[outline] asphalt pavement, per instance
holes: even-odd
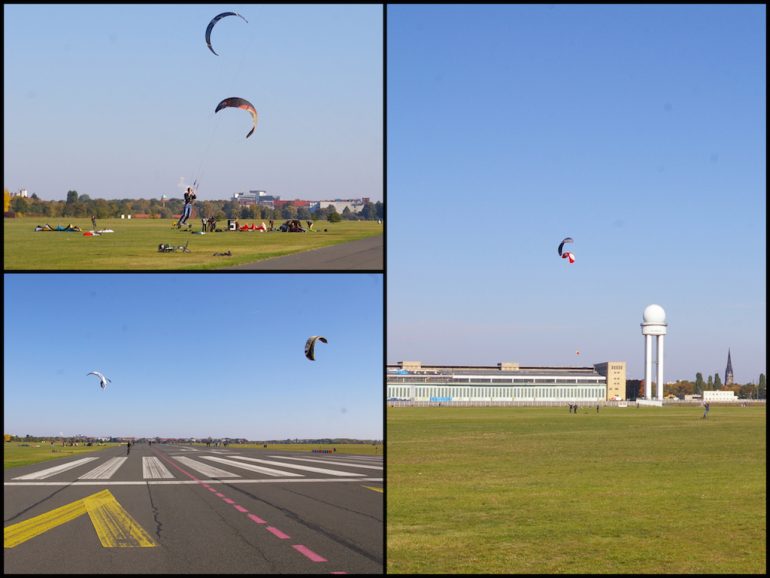
[[[156,444],[135,444],[127,456],[125,446],[6,470],[4,474],[5,573],[96,574],[135,573],[165,574],[186,573],[276,573],[384,573],[383,466],[382,457]]]
[[[226,268],[234,270],[365,270],[382,271],[384,262],[384,235],[378,235],[327,247],[240,265]]]

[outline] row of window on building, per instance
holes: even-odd
[[[513,387],[509,388],[491,387],[472,387],[388,386],[387,391],[388,399],[426,401],[432,398],[442,398],[447,400],[460,401],[487,400],[495,401],[534,400],[532,399],[561,401],[606,399],[606,390],[605,386],[587,387]]]

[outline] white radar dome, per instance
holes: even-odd
[[[666,324],[666,317],[664,309],[660,306],[656,304],[653,304],[646,307],[643,314],[643,322],[653,324]]]

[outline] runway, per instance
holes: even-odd
[[[127,456],[124,447],[107,449],[88,456],[67,458],[4,470],[5,573],[165,573],[383,573],[383,463],[381,457],[242,449],[137,444]]]
[[[382,271],[384,260],[384,235],[377,235],[358,240],[313,250],[236,266],[227,268],[233,270],[367,270]]]

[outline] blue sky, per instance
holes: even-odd
[[[18,435],[64,435],[219,436],[265,439],[339,437],[382,439],[383,385],[382,275],[356,274],[5,274],[4,367],[4,431]],[[315,361],[304,358],[304,344],[310,335],[326,336],[328,344],[317,343]],[[85,375],[96,369],[113,381],[101,391],[97,377]]]
[[[226,5],[222,4],[34,5],[4,5],[4,186],[13,192],[24,188],[44,199],[64,200],[69,189],[94,198],[158,198],[163,194],[181,198],[185,185],[199,179],[199,200],[228,198],[237,191],[264,190],[285,199],[323,200],[369,196],[374,202],[383,200],[383,7],[379,5]],[[218,102],[233,95],[252,101],[259,114],[258,128],[250,138],[244,138],[252,125],[249,113],[231,108],[213,114]],[[225,10],[243,14],[248,23],[234,16],[221,19],[212,31],[212,44],[219,57],[210,52],[203,37],[210,19]]]
[[[487,364],[513,360],[525,365],[587,365],[608,360],[626,360],[629,378],[643,378],[642,311],[654,302],[666,309],[669,324],[665,358],[665,380],[694,379],[696,373],[723,375],[730,347],[736,382],[756,381],[766,370],[766,7],[758,5],[614,5],[537,5],[481,6],[391,5],[388,9],[388,145],[387,360]],[[576,262],[571,265],[557,255],[558,243],[571,235]]]

